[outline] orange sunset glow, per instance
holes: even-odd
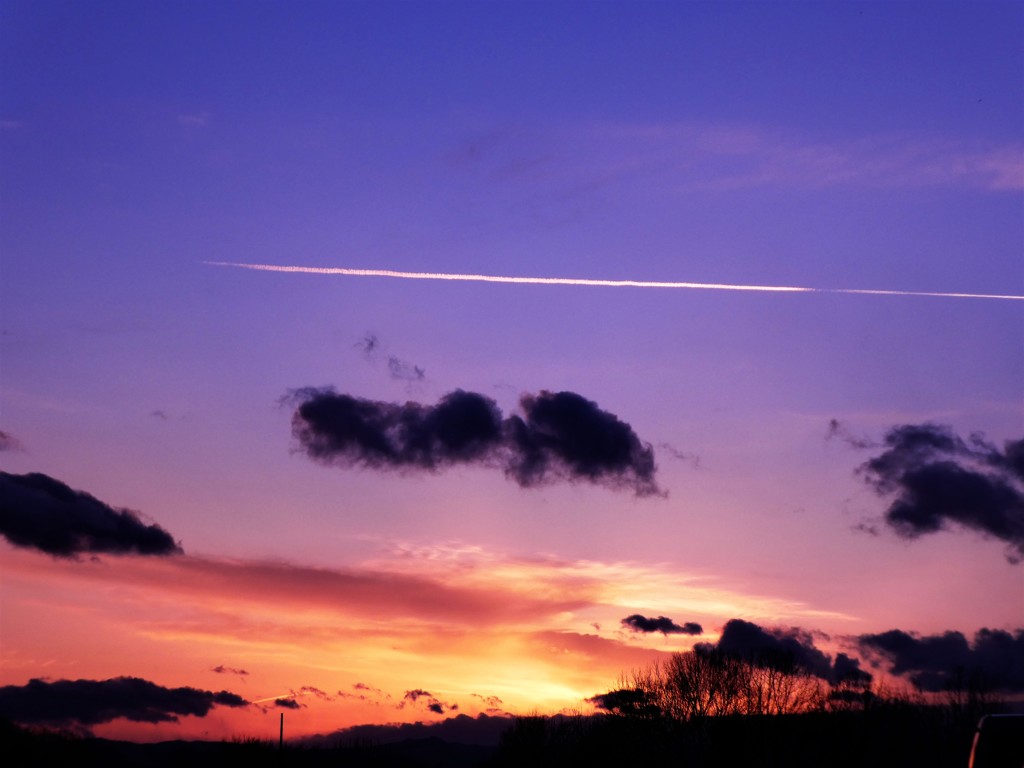
[[[388,558],[342,570],[184,555],[157,560],[50,562],[16,550],[5,552],[5,580],[21,598],[4,605],[13,648],[32,648],[31,653],[4,651],[4,668],[9,671],[42,669],[48,677],[106,679],[128,665],[146,666],[157,658],[162,678],[169,687],[199,683],[212,690],[228,686],[257,704],[293,696],[303,706],[288,718],[292,735],[305,735],[376,720],[411,722],[424,718],[426,703],[403,699],[410,680],[416,680],[449,710],[469,715],[591,709],[585,700],[626,670],[643,667],[662,655],[687,648],[694,640],[667,636],[637,637],[618,624],[640,596],[657,611],[681,613],[706,620],[724,612],[774,623],[812,620],[841,627],[850,617],[814,610],[803,604],[727,589],[691,575],[624,563],[503,558],[475,548],[395,549]],[[252,707],[244,711],[218,710],[215,727],[239,733],[266,731],[269,708]],[[117,722],[96,727],[97,733],[120,738],[156,738],[160,728]],[[46,592],[53,607],[45,624],[33,620],[39,591]],[[181,723],[183,734],[197,738],[210,732],[211,720]]]

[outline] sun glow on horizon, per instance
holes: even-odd
[[[270,562],[183,555],[160,558],[122,558],[114,570],[103,561],[57,562],[13,547],[4,554],[8,576],[45,583],[76,607],[75,613],[55,612],[42,650],[71,659],[70,637],[85,654],[93,641],[62,629],[63,617],[85,612],[98,632],[115,631],[124,638],[124,650],[117,660],[95,653],[88,667],[74,666],[74,676],[104,679],[126,673],[125,659],[152,651],[170,660],[160,684],[188,679],[189,671],[224,663],[249,669],[244,679],[211,674],[205,684],[211,690],[228,689],[242,695],[255,688],[288,692],[254,699],[252,712],[221,711],[218,717],[254,728],[266,714],[258,708],[283,697],[296,702],[294,729],[308,734],[373,718],[387,722],[434,716],[419,703],[403,699],[407,691],[424,690],[437,696],[440,706],[464,713],[489,711],[483,700],[496,696],[506,712],[555,711],[582,706],[580,702],[613,684],[621,673],[646,665],[669,652],[688,649],[697,639],[712,640],[724,610],[773,621],[796,622],[814,610],[808,605],[715,587],[710,578],[672,572],[670,566],[511,556],[467,545],[407,546],[393,545],[370,562],[334,570]],[[619,624],[631,612],[665,610],[708,625],[702,638],[635,633]],[[55,677],[67,676],[72,668],[58,663],[48,673]],[[6,683],[24,683],[16,669],[7,669]],[[501,610],[480,611],[484,603],[500,604]],[[436,594],[435,602],[420,602],[422,594]],[[449,700],[440,691],[462,692]]]

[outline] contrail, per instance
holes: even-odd
[[[312,692],[306,691],[301,691],[299,692],[291,692],[277,696],[273,696],[251,701],[248,703],[254,704],[285,699],[293,699],[303,695],[308,695]]]
[[[279,699],[284,699],[295,698],[297,694],[291,693],[278,696],[274,696],[251,701],[250,704],[254,704],[261,703],[269,701],[275,701]]]
[[[548,285],[716,290],[799,293],[821,293],[987,299],[1012,300],[1024,300],[1024,295],[987,294],[909,291],[870,289],[847,289],[712,283],[593,279],[585,278],[566,278],[396,271],[392,270],[297,266],[205,261],[206,265],[231,267],[262,271],[367,277],[383,277],[407,279]]]

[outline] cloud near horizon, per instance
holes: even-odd
[[[407,703],[420,705],[430,712],[439,715],[443,715],[447,712],[452,711],[456,711],[460,708],[457,703],[444,703],[433,694],[428,691],[422,689],[406,690],[401,702],[397,706],[402,709]]]
[[[717,652],[743,659],[755,665],[784,670],[801,669],[823,680],[834,683],[850,679],[870,680],[872,675],[860,669],[860,662],[842,653],[838,653],[835,660],[815,646],[813,633],[798,627],[780,628],[764,628],[751,622],[740,619],[731,619],[725,625],[717,643],[698,643],[693,650],[699,653]]]
[[[654,450],[650,444],[642,443],[630,426],[574,392],[543,392],[520,397],[521,413],[503,419],[495,401],[480,394],[455,389],[433,406],[410,402],[402,404],[369,400],[337,393],[331,388],[304,388],[290,394],[298,405],[292,417],[293,433],[303,451],[314,460],[329,465],[403,471],[435,471],[458,463],[501,468],[507,476],[525,489],[560,481],[584,481],[611,488],[630,488],[638,496],[665,495],[655,482]]]
[[[212,692],[189,687],[167,688],[144,679],[132,677],[119,677],[106,680],[61,680],[50,682],[35,678],[22,686],[11,685],[0,687],[0,716],[24,725],[87,726],[102,724],[121,718],[138,722],[152,723],[177,722],[180,716],[205,717],[214,706],[243,707],[249,704],[245,699],[229,691]]]
[[[61,482],[41,473],[18,475],[0,472],[0,534],[15,546],[39,551],[61,558],[74,558],[81,554],[158,555],[181,554],[183,550],[168,532],[156,524],[146,525],[133,510],[113,508],[85,492],[75,490]]]
[[[920,636],[896,629],[881,633],[860,635],[858,641],[862,650],[883,660],[892,674],[905,677],[921,691],[938,692],[957,687],[979,686],[983,689],[1006,693],[1024,693],[1024,628],[1009,631],[984,628],[975,633],[973,645],[960,631],[948,631],[937,635]]]
[[[0,429],[0,452],[9,451],[20,451],[24,450],[20,442],[12,435]]]
[[[378,701],[384,699],[392,699],[392,695],[381,689],[362,682],[357,682],[350,687],[361,693],[355,694],[349,694],[346,692],[338,691],[338,695],[342,697],[355,696],[363,700],[371,700]]]
[[[240,669],[219,665],[210,669],[212,671],[219,674],[233,674],[241,676],[248,676],[249,672],[244,669]]]
[[[944,425],[926,424],[894,426],[885,434],[883,452],[860,466],[857,471],[880,497],[896,496],[884,514],[885,523],[902,538],[913,539],[955,526],[974,531],[1007,544],[1006,558],[1013,564],[1024,562],[1024,439],[1007,441],[1001,450],[976,434],[965,441]]]

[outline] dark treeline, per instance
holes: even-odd
[[[699,644],[694,651],[674,654],[664,662],[623,676],[617,688],[590,700],[607,714],[573,718],[519,718],[504,737],[495,767],[581,765],[600,761],[709,768],[739,766],[803,768],[881,768],[915,766],[966,768],[975,729],[981,716],[1007,711],[1007,706],[978,675],[952,675],[946,691],[931,695],[881,686],[849,660],[821,670],[800,663],[795,656],[773,649],[743,656]]]
[[[493,767],[586,765],[599,763],[669,765],[697,768],[774,768],[906,768],[913,765],[934,768],[966,768],[975,724],[941,706],[886,702],[862,711],[822,711],[782,715],[726,715],[681,722],[664,719],[615,716],[558,719],[520,718],[506,735]]]
[[[13,727],[1,727],[12,768],[47,765],[72,765],[81,768],[210,768],[227,766],[313,768],[332,766],[351,768],[513,768],[548,768],[582,765],[669,765],[687,768],[903,768],[921,766],[932,768],[966,768],[975,724],[949,707],[903,701],[880,701],[866,710],[824,711],[772,716],[726,715],[685,722],[617,715],[516,717],[497,747],[448,743],[434,737],[389,744],[355,743],[326,748],[297,748],[286,744],[283,754],[272,741],[126,743]]]

